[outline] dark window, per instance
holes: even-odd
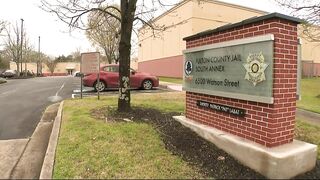
[[[117,66],[106,66],[104,69],[104,71],[109,72],[119,72],[119,67]]]

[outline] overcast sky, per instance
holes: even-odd
[[[90,51],[94,50],[86,38],[83,32],[79,31],[74,31],[71,33],[69,33],[69,29],[67,25],[59,21],[55,15],[45,12],[39,8],[40,0],[1,0],[0,13],[0,19],[8,22],[14,24],[17,22],[20,27],[20,19],[23,18],[24,20],[24,28],[25,26],[30,42],[37,50],[38,46],[38,36],[41,36],[41,51],[52,56],[57,56],[62,54],[67,55],[74,51],[78,48],[83,52]],[[281,11],[272,0],[219,0],[231,3],[258,9],[263,10],[269,12]],[[2,40],[0,37],[0,43]]]

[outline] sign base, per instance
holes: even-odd
[[[280,146],[269,148],[237,136],[232,135],[230,134],[194,121],[182,116],[174,116],[173,118],[178,121],[183,125],[189,128],[205,139],[213,143],[217,146],[222,149],[245,165],[260,173],[270,179],[288,179],[311,170],[315,167],[317,155],[317,145],[306,143],[301,141],[295,140],[291,143]]]

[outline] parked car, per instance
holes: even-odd
[[[73,75],[73,77],[80,77],[81,76],[81,72],[79,71],[75,71]]]
[[[100,83],[99,85],[97,79],[97,75],[96,73],[92,74],[85,74],[83,80],[83,84],[84,86],[93,87],[97,91],[102,91],[106,89],[107,88],[119,88],[119,65],[108,65],[100,68]],[[130,88],[139,88],[149,90],[153,88],[154,87],[158,87],[159,85],[159,78],[150,74],[142,72],[138,72],[132,69],[130,69],[131,74],[130,75]]]
[[[21,78],[23,75],[24,77],[26,73],[27,77],[31,77],[35,76],[34,72],[32,71],[26,70],[28,71],[24,70],[21,72],[20,73]]]
[[[14,76],[17,75],[17,71],[15,70],[7,70],[5,71],[0,75],[5,78],[9,78]]]

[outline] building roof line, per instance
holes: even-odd
[[[174,6],[168,10],[164,12],[158,16],[153,19],[149,20],[149,22],[154,22],[161,18],[162,17],[170,13],[178,8],[183,5],[192,0],[184,0],[178,3]],[[140,29],[139,27],[139,31],[144,28],[148,26],[149,25],[144,24]]]
[[[214,29],[204,31],[184,38],[182,39],[186,41],[196,38],[197,38],[211,34],[226,30],[241,26],[242,26],[260,21],[261,21],[273,18],[278,18],[283,19],[299,24],[304,22],[304,20],[290,16],[278,13],[271,13],[263,16],[255,17],[254,17],[247,19],[244,20],[236,23],[224,25]]]
[[[269,14],[270,12],[265,11],[249,7],[241,5],[230,3],[218,0],[203,0],[201,1],[211,2],[217,4],[225,5],[233,7],[236,7],[251,11],[265,14]]]
[[[239,7],[243,9],[252,11],[260,13],[268,14],[269,12],[264,11],[248,7],[236,4],[229,3],[217,0],[200,0],[202,1],[223,5],[225,5],[231,7]],[[174,6],[160,15],[156,17],[155,18],[150,20],[149,22],[154,22],[160,19],[164,16],[179,8],[180,7],[190,1],[194,1],[192,0],[184,0],[178,3]],[[145,28],[147,26],[146,24],[142,26],[139,30]]]

